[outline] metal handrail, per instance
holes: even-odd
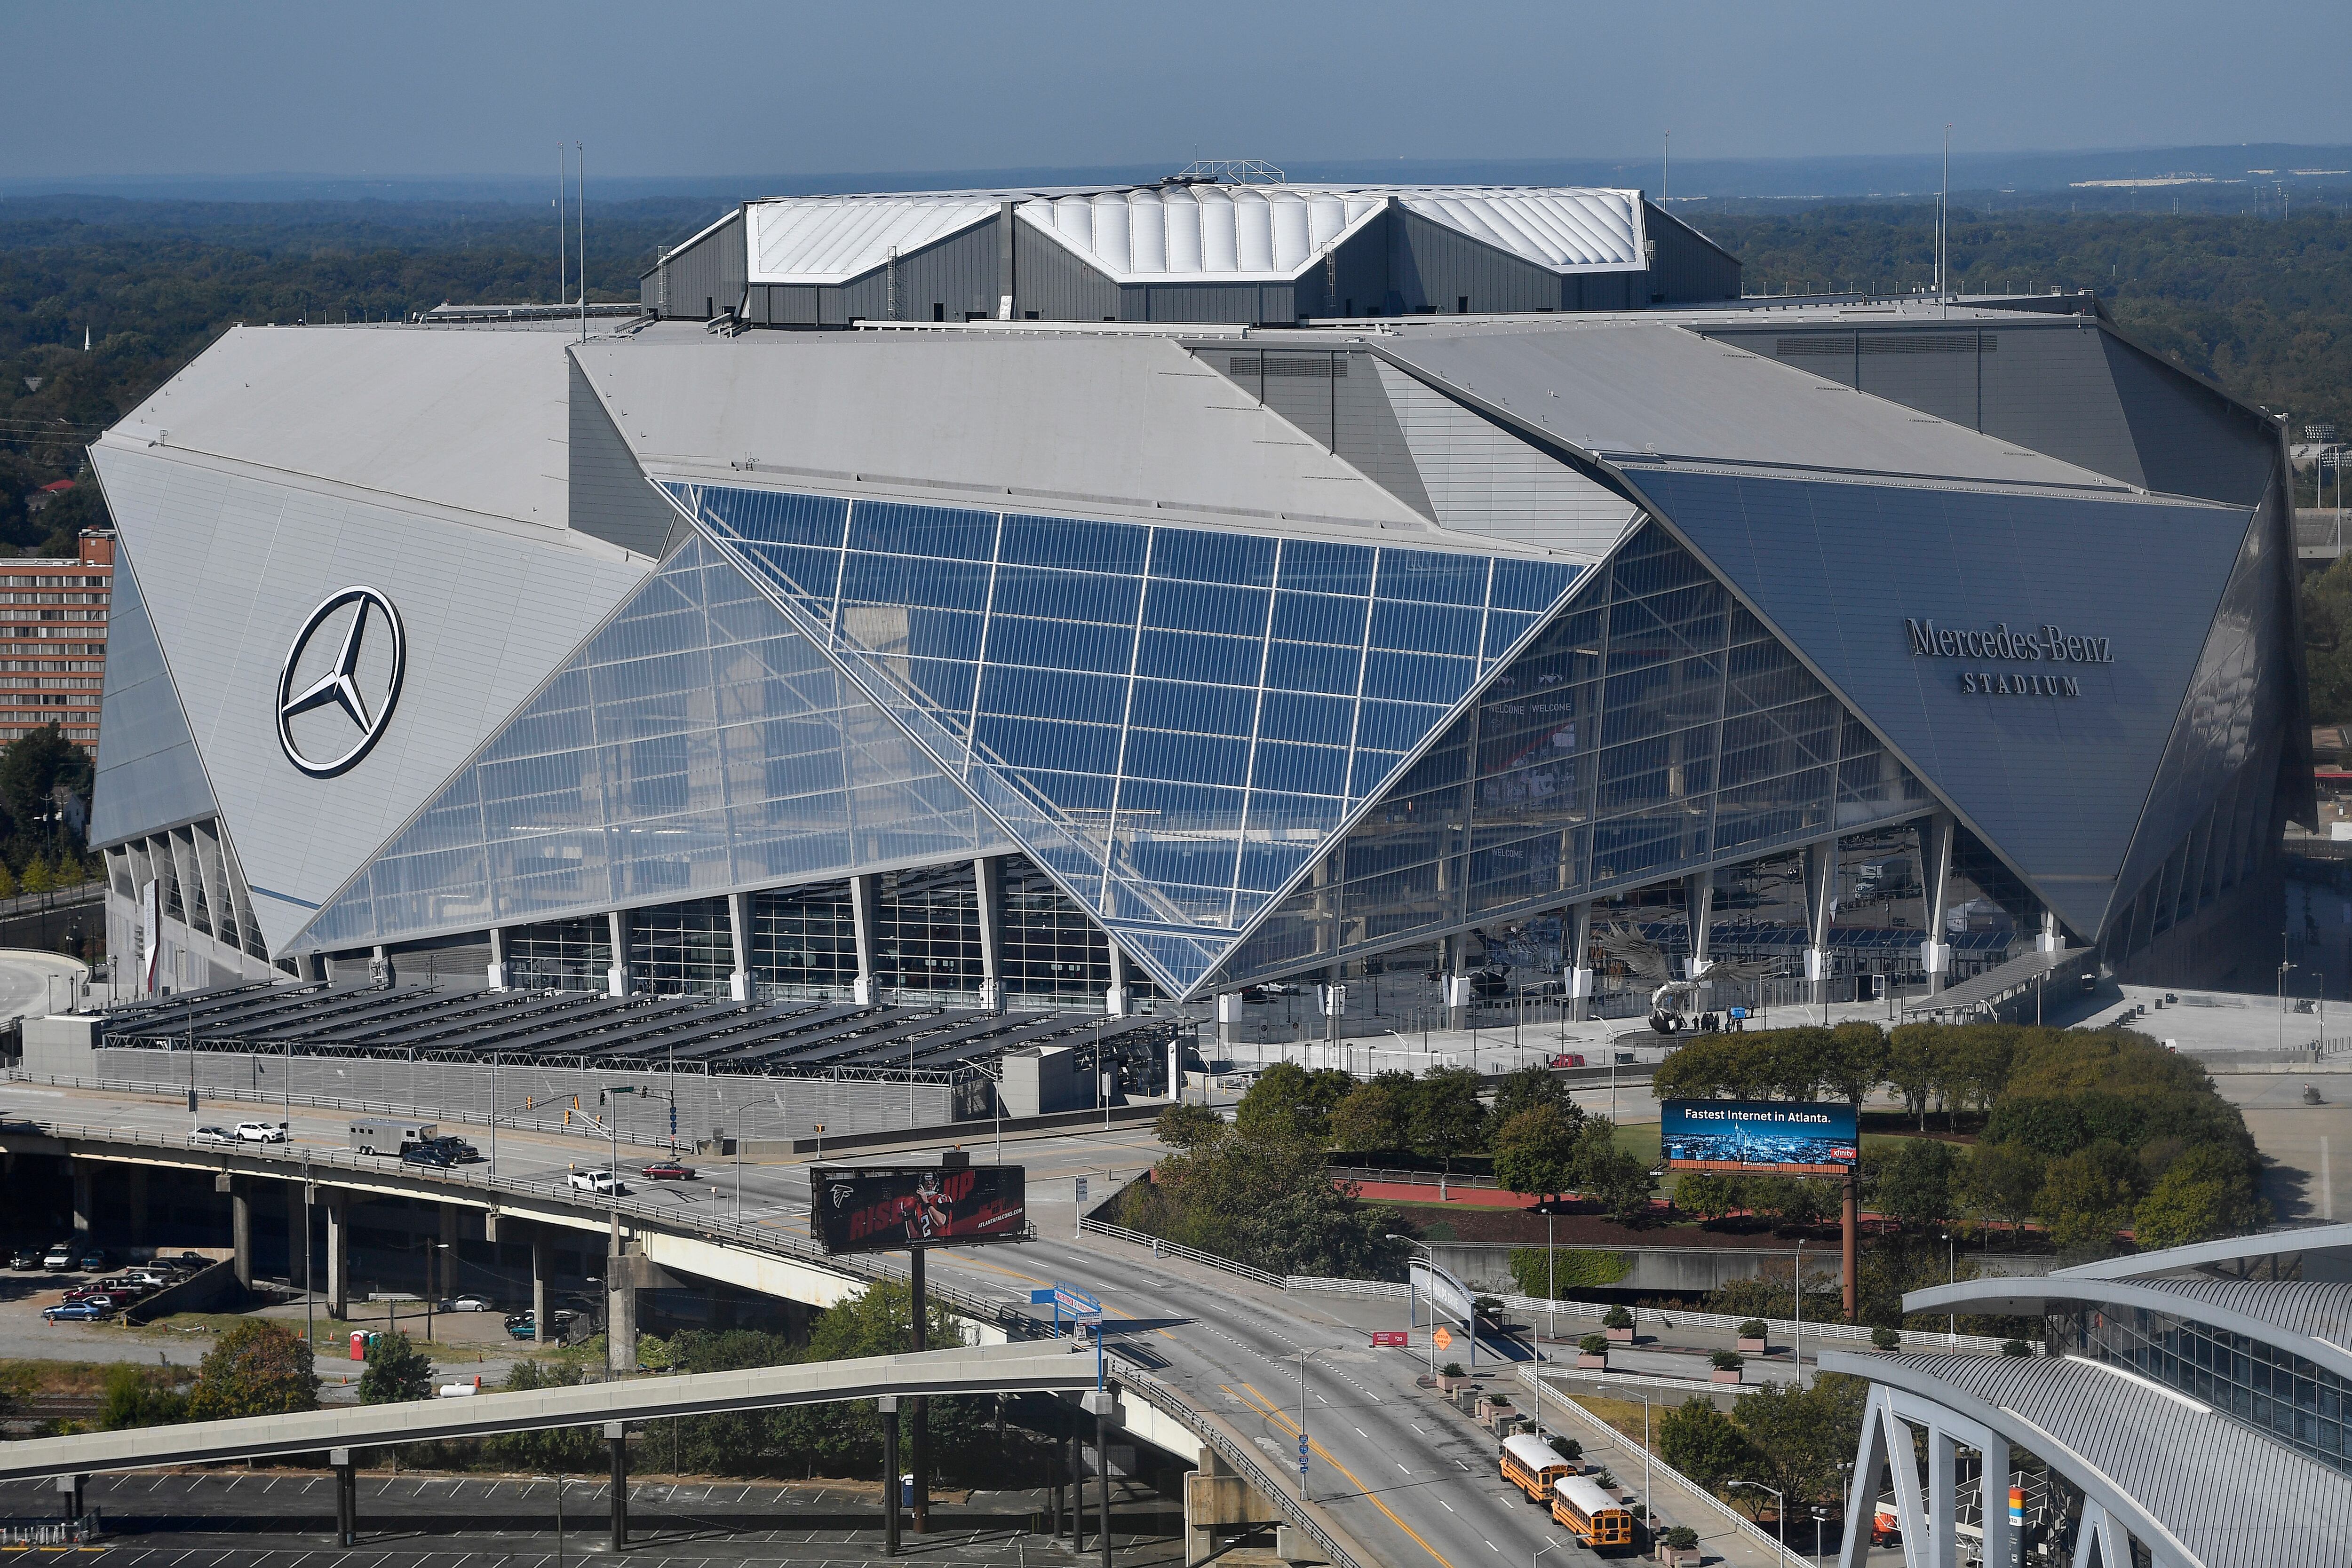
[[[1103,1236],[1152,1248],[1155,1256],[1169,1255],[1223,1270],[1276,1289],[1286,1289],[1285,1276],[1172,1242],[1145,1232],[1083,1218],[1080,1221],[1080,1232]]]
[[[1212,1420],[1171,1386],[1137,1365],[1122,1359],[1114,1375],[1120,1384],[1133,1388],[1148,1401],[1171,1415],[1217,1451],[1221,1458],[1307,1534],[1325,1554],[1332,1568],[1361,1568],[1357,1560],[1321,1527],[1304,1504],[1267,1473],[1254,1453],[1226,1437]]]

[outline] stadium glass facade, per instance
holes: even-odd
[[[1921,812],[1927,792],[1691,554],[1654,524],[1641,528],[1359,823],[1330,859],[1337,874],[1295,893],[1223,968],[1223,979],[1237,982],[1471,925],[1499,923],[1578,899]]]
[[[202,377],[175,386],[172,429],[205,464],[129,423],[96,454],[121,530],[124,625],[146,653],[116,660],[93,833],[110,857],[110,940],[131,948],[149,883],[163,924],[230,976],[384,956],[538,985],[742,995],[1122,1001],[1422,968],[1585,969],[1562,939],[1580,907],[1688,953],[1696,889],[1747,897],[1739,918],[1703,927],[1714,954],[1785,954],[1791,975],[1986,968],[2033,929],[2128,965],[2243,968],[2307,765],[2277,432],[2079,320],[2015,309],[1934,346],[1977,366],[1972,400],[1823,380],[1792,342],[1819,326],[1877,375],[1856,326],[1796,316],[1386,323],[1377,338],[1307,329],[875,331],[737,341],[666,324],[581,345],[526,332],[236,333]],[[335,778],[306,773],[283,745],[267,686],[325,597],[360,581],[408,625],[408,676],[371,751]],[[231,386],[312,387],[325,414],[387,385],[441,386],[451,423],[365,469],[325,430],[310,447],[243,422]],[[1979,667],[1984,629],[2004,626],[2115,650],[2031,688]],[[1948,848],[1956,925],[1899,922],[1873,862],[1911,856],[1916,899],[1930,838]],[[515,408],[562,406],[568,472],[551,475]],[[1912,365],[1943,315],[1891,325],[1885,359]],[[356,511],[311,479],[367,491]]]

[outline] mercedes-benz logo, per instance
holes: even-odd
[[[352,585],[330,596],[310,612],[288,650],[278,685],[275,720],[282,750],[295,767],[315,779],[335,777],[360,762],[382,734],[399,696],[404,668],[404,633],[397,612],[385,595],[371,588]],[[336,648],[331,663],[321,668],[315,657],[305,664],[304,654],[315,643]],[[340,626],[339,641],[329,630]]]

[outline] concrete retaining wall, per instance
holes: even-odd
[[[1607,1287],[1615,1291],[1701,1295],[1730,1281],[1763,1278],[1768,1267],[1785,1277],[1799,1257],[1794,1249],[1606,1249],[1632,1264],[1628,1273]],[[1433,1248],[1438,1264],[1475,1290],[1503,1297],[1518,1289],[1510,1269],[1510,1245],[1440,1243]],[[1979,1274],[2033,1277],[2049,1271],[2055,1260],[2030,1255],[1997,1255],[1976,1258]],[[1807,1279],[1815,1281],[1825,1272],[1833,1276],[1839,1264],[1835,1244],[1807,1250]],[[1571,1252],[1596,1249],[1560,1248],[1559,1253],[1565,1260]]]

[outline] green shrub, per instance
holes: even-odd
[[[1741,1338],[1765,1339],[1769,1333],[1769,1326],[1763,1320],[1751,1318],[1738,1324],[1738,1333]]]
[[[1465,1375],[1460,1363],[1447,1362],[1441,1368],[1441,1375],[1447,1378],[1461,1378]]]
[[[1610,1343],[1602,1333],[1585,1334],[1578,1343],[1580,1351],[1588,1355],[1606,1355]]]
[[[1607,1329],[1622,1331],[1633,1329],[1635,1322],[1633,1315],[1626,1307],[1620,1305],[1612,1307],[1602,1320]]]
[[[2011,1357],[2028,1357],[2033,1354],[2032,1346],[2024,1340],[2013,1338],[2004,1342],[2001,1347],[2001,1355]]]
[[[1871,1338],[1874,1348],[1882,1351],[1894,1351],[1900,1347],[1902,1341],[1900,1332],[1895,1329],[1886,1327],[1873,1328]]]
[[[1719,1350],[1711,1354],[1710,1360],[1716,1370],[1728,1372],[1740,1370],[1744,1365],[1744,1358],[1736,1351]]]
[[[1627,1254],[1595,1249],[1558,1249],[1549,1255],[1542,1247],[1518,1247],[1510,1251],[1510,1268],[1520,1295],[1539,1299],[1551,1295],[1566,1297],[1579,1291],[1603,1288],[1616,1284],[1632,1271],[1633,1259]]]
[[[1696,1531],[1692,1527],[1685,1525],[1676,1525],[1664,1531],[1663,1540],[1664,1545],[1678,1552],[1695,1550],[1697,1546],[1699,1538]]]

